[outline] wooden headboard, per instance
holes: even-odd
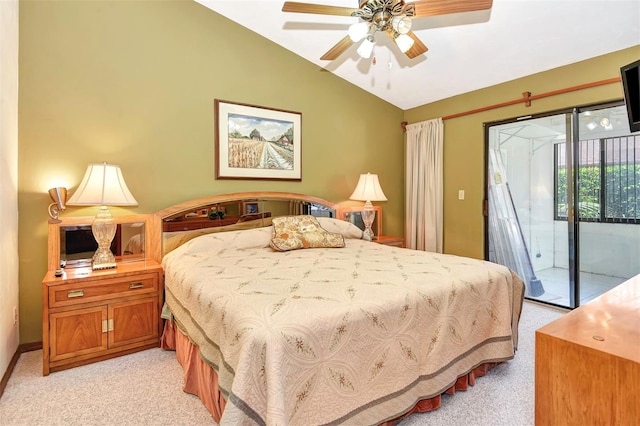
[[[304,209],[313,208],[315,213],[349,221],[353,214],[362,211],[362,205],[351,203],[334,203],[318,197],[297,193],[265,191],[261,192],[242,192],[216,195],[183,202],[166,208],[154,214],[143,214],[114,216],[114,220],[118,223],[141,222],[145,223],[145,257],[161,262],[163,254],[163,233],[234,224],[245,219],[270,218],[287,214],[302,214]],[[56,270],[60,264],[60,226],[90,225],[94,217],[72,217],[49,222],[48,255],[48,270]],[[373,223],[376,236],[381,234],[382,211],[380,206],[375,206],[377,223]],[[291,211],[289,206],[286,210],[272,209],[277,201],[297,204],[298,211]]]
[[[151,251],[146,255],[160,262],[163,254],[162,245],[164,232],[184,231],[197,229],[232,225],[247,219],[270,218],[290,214],[306,214],[325,215],[335,218],[342,218],[346,210],[352,211],[354,207],[346,207],[321,198],[297,193],[265,191],[261,192],[243,192],[217,195],[188,201],[172,206],[155,213],[152,221],[154,234],[150,236],[152,242]]]

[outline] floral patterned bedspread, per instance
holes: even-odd
[[[166,301],[178,325],[200,349],[201,357],[218,372],[220,390],[228,401],[220,424],[308,425],[313,424],[377,424],[402,414],[420,399],[435,396],[451,386],[457,378],[482,363],[508,360],[513,357],[517,343],[517,328],[524,290],[521,280],[506,267],[480,260],[397,248],[356,239],[347,239],[345,248],[323,248],[276,252],[269,248],[272,228],[263,228],[236,232],[205,235],[192,240],[164,257]]]

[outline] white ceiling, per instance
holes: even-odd
[[[320,61],[320,57],[346,35],[350,24],[358,22],[358,18],[281,12],[284,0],[195,0],[207,7],[371,93],[404,110],[460,94],[640,44],[640,0],[494,0],[492,9],[480,12],[470,12],[414,19],[412,30],[430,50],[414,59],[409,59],[383,34],[376,34],[375,66],[370,59],[361,59],[357,54],[355,44],[335,61]],[[350,7],[358,7],[358,0],[297,0],[302,2]]]

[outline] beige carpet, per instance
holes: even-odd
[[[216,425],[197,397],[182,393],[182,372],[173,352],[153,349],[142,352],[52,374],[46,377],[42,376],[42,351],[23,353],[0,401],[0,425],[12,426],[27,425]],[[562,315],[563,311],[533,303],[525,302],[520,327],[520,346],[515,358],[494,368],[485,376],[478,379],[472,390],[443,397],[442,408],[433,412],[414,415],[403,421],[400,426],[465,424],[496,426],[500,425],[525,426],[534,425],[534,334],[536,329]]]

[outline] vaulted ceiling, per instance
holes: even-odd
[[[640,0],[494,0],[490,10],[417,18],[413,20],[412,30],[430,50],[412,60],[402,53],[389,38],[379,32],[375,37],[376,44],[372,58],[364,59],[357,54],[355,44],[333,61],[320,60],[321,56],[346,35],[350,25],[359,21],[356,17],[281,12],[284,0],[195,0],[206,7],[255,32],[344,79],[404,110],[482,88],[640,44]],[[358,8],[358,0],[301,0],[299,2]]]

